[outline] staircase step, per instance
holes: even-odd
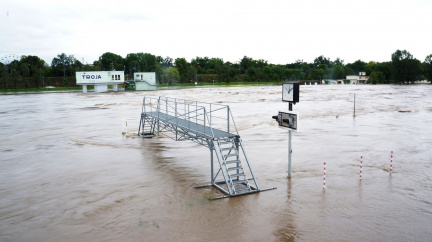
[[[236,156],[238,156],[238,154],[226,154],[228,155],[224,155],[224,158]]]
[[[226,161],[226,165],[227,164],[240,163],[242,161],[238,160],[229,160],[231,161]]]
[[[235,150],[235,147],[230,147],[226,148],[221,148],[221,151],[231,150]]]
[[[247,180],[233,180],[232,182],[233,184],[246,183],[247,185]]]
[[[229,171],[242,169],[242,167],[241,166],[237,166],[235,167],[231,167],[227,169]]]
[[[232,146],[232,142],[219,142],[220,146],[221,145],[231,144]]]
[[[243,187],[235,188],[235,192],[246,190],[250,190],[250,188],[246,186],[247,187]]]
[[[230,174],[229,176],[233,178],[236,177],[245,176],[245,175],[243,172],[241,173]]]

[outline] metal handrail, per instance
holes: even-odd
[[[178,124],[177,119],[183,119],[188,121],[188,127],[184,128],[190,128],[190,124],[193,123],[199,124],[204,126],[204,134],[209,135],[206,131],[206,129],[210,128],[212,137],[214,137],[214,126],[216,126],[223,131],[230,132],[230,126],[234,125],[235,132],[238,136],[238,130],[235,123],[230,109],[228,105],[218,104],[214,103],[200,102],[183,99],[172,98],[160,96],[158,98],[150,97],[144,97],[143,110],[142,108],[143,113],[148,111],[152,112],[154,111],[158,112],[158,119],[160,115],[166,115],[166,120],[171,122],[175,121],[177,126]],[[168,115],[173,117],[169,119]]]

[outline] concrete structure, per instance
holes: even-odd
[[[370,77],[366,75],[366,72],[359,72],[359,75],[352,75],[346,76],[346,79],[350,80],[350,84],[366,84],[366,83],[369,78]]]
[[[76,85],[83,85],[83,93],[87,93],[87,86],[92,85],[94,86],[94,92],[108,92],[108,85],[113,85],[114,91],[118,91],[117,85],[124,83],[124,71],[90,71],[88,72],[76,72]]]
[[[135,86],[135,90],[155,90],[157,86],[156,81],[156,76],[155,72],[135,72],[134,75]]]

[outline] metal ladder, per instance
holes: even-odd
[[[219,140],[214,141],[215,152],[219,162],[221,170],[226,182],[227,188],[230,194],[237,195],[243,193],[247,193],[253,190],[249,182],[242,163],[239,152],[241,147],[240,144],[240,140],[238,136],[234,137]]]
[[[151,117],[144,113],[141,114],[140,124],[139,126],[138,135],[140,135],[143,137],[152,137],[156,135],[157,135],[156,129],[157,121],[155,118]],[[147,125],[145,124],[147,121]]]

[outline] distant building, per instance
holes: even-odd
[[[87,85],[94,86],[94,92],[108,92],[108,85],[112,85],[114,90],[114,91],[118,91],[118,84],[122,84],[124,81],[124,71],[88,71],[86,72],[76,72],[76,85],[83,85],[83,93],[87,93]]]
[[[345,77],[347,78],[345,79],[350,80],[350,84],[366,84],[366,83],[369,78],[370,77],[366,75],[366,72],[359,72],[359,75],[349,75]]]
[[[157,86],[156,79],[156,73],[154,72],[135,72],[134,75],[135,86],[135,90],[155,90]]]
[[[322,84],[331,85],[338,85],[351,84],[349,80],[337,79],[339,80],[329,79],[323,79],[322,82]]]

